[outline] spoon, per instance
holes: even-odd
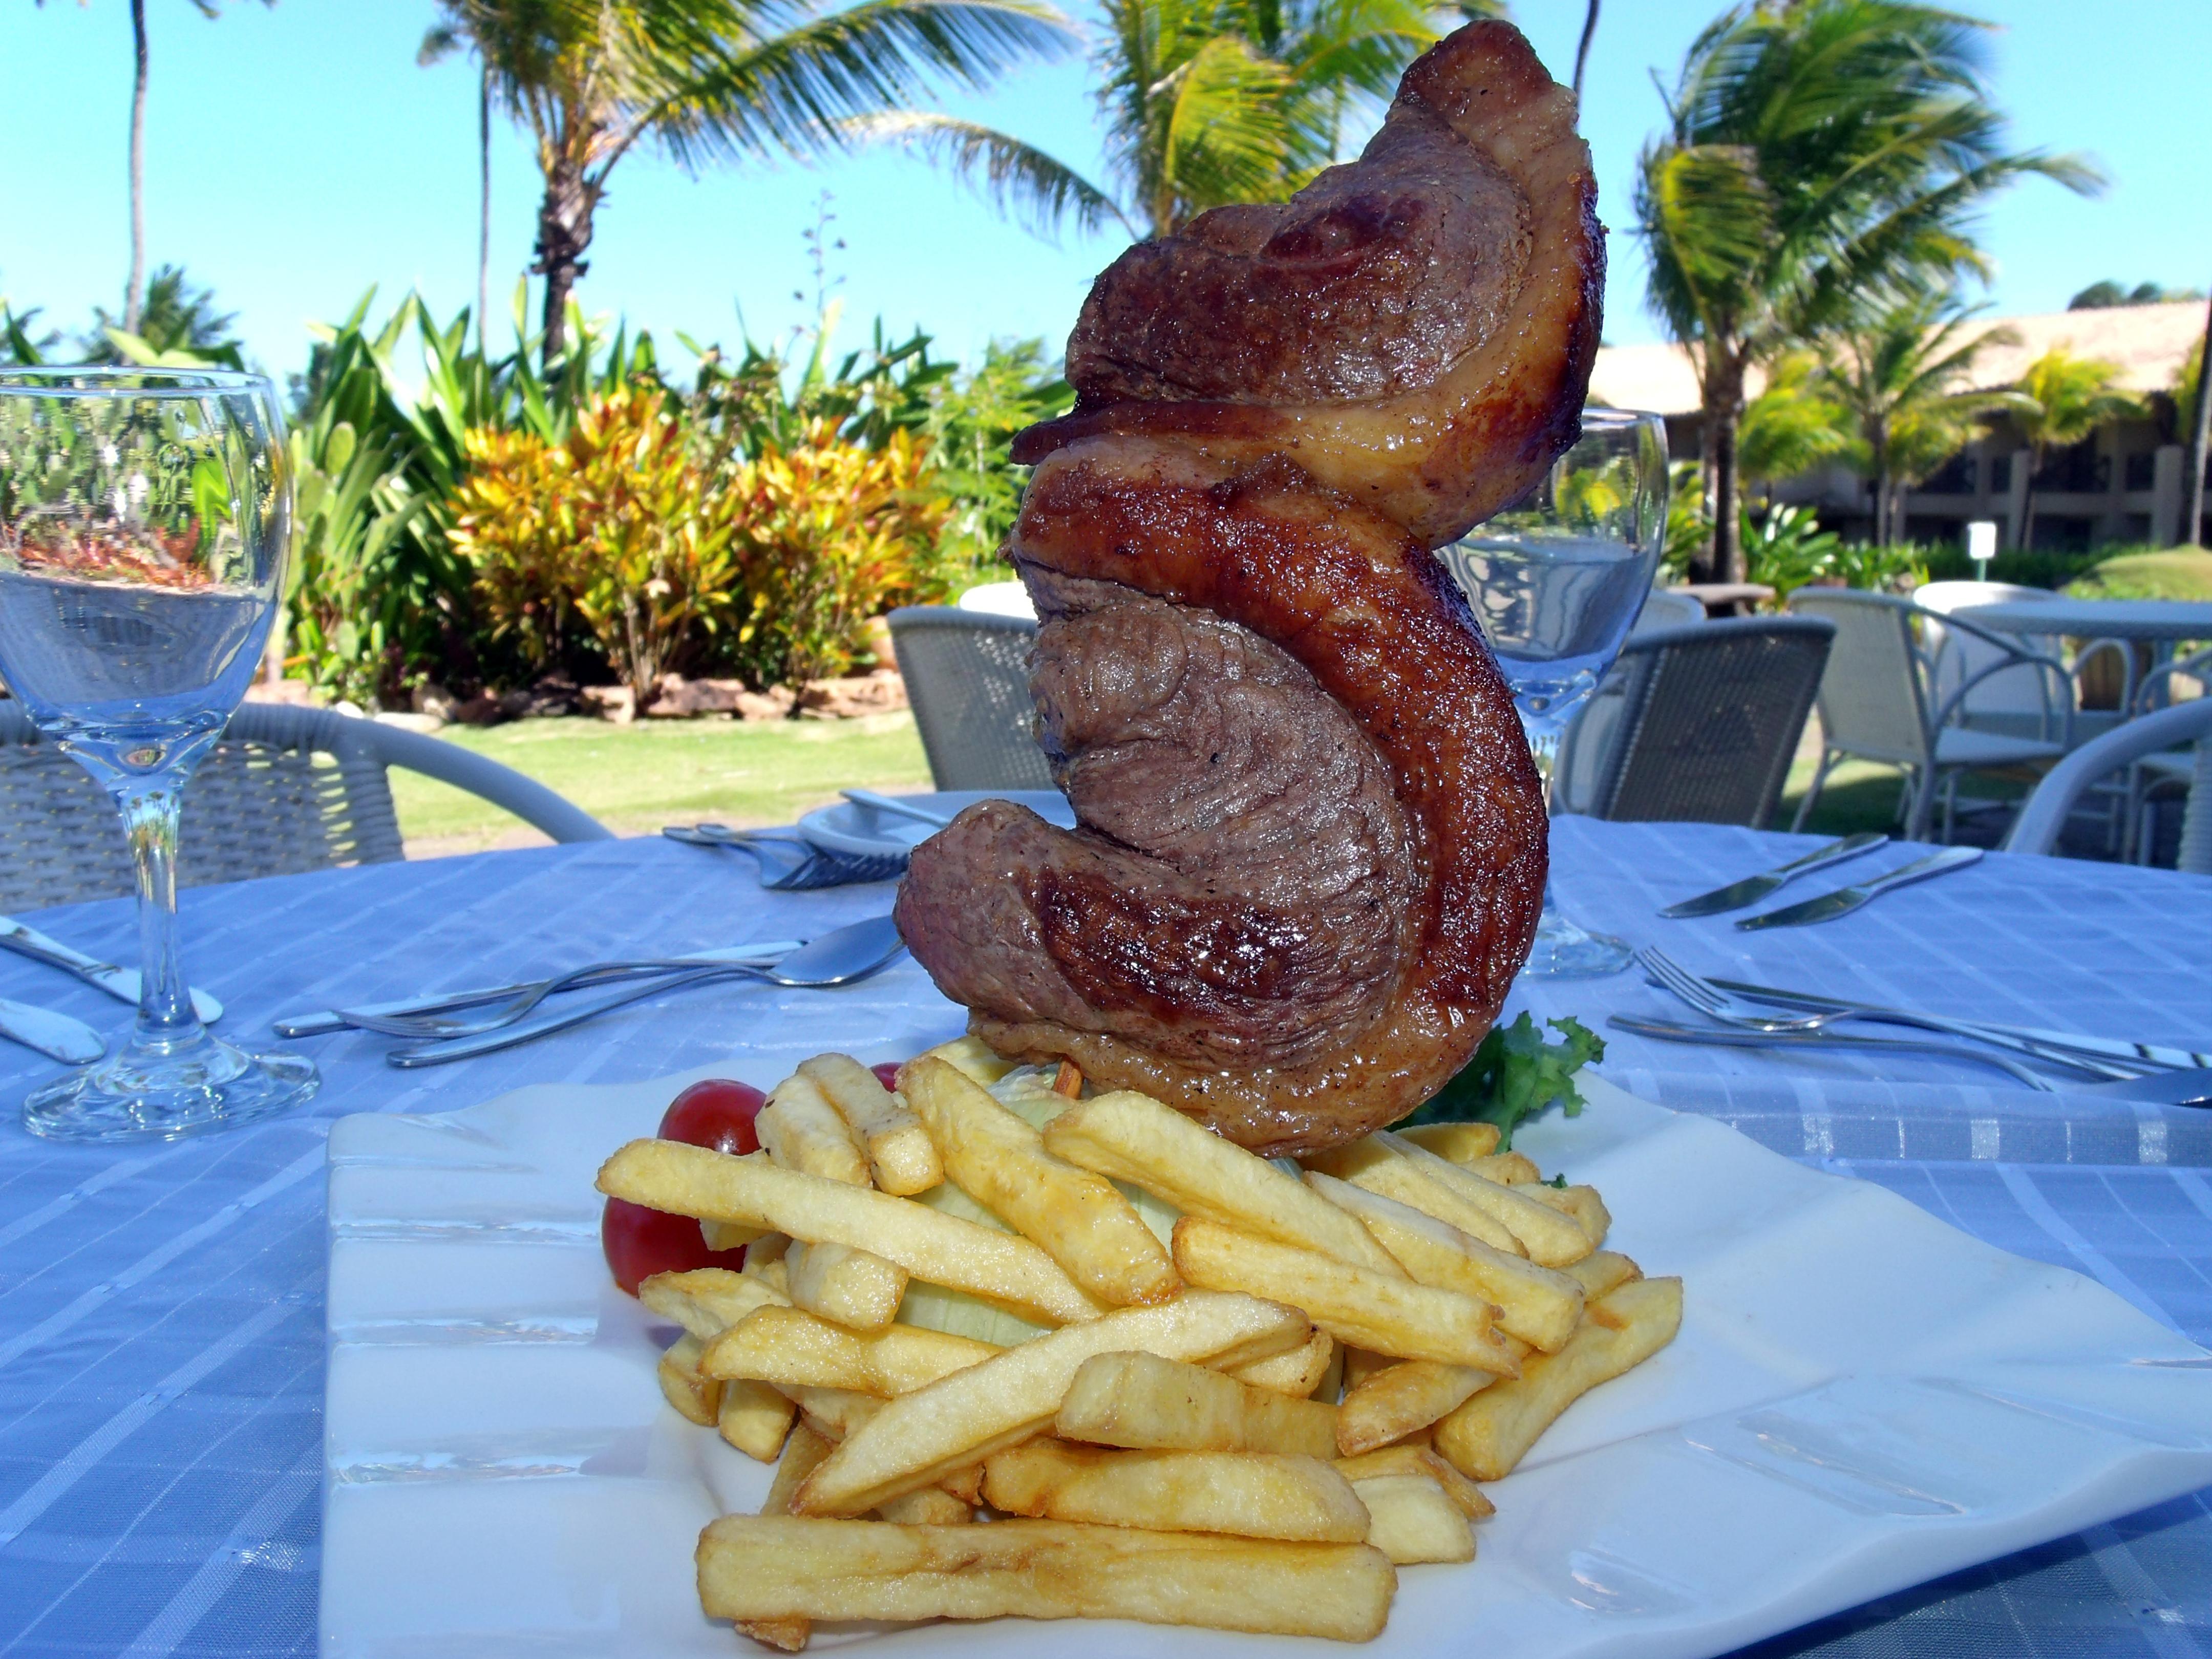
[[[715,980],[752,977],[788,988],[826,989],[859,981],[890,965],[905,949],[890,915],[882,915],[831,931],[793,951],[771,968],[739,963],[707,965],[674,978],[652,981],[558,1013],[478,1035],[387,1053],[386,1062],[401,1069],[428,1066],[489,1054],[581,1024],[603,1013],[648,997]]]

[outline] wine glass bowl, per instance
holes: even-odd
[[[57,1138],[98,1140],[174,1137],[246,1121],[298,1103],[315,1088],[313,1066],[294,1057],[250,1055],[207,1032],[192,1012],[174,946],[174,891],[179,795],[194,764],[217,740],[254,674],[276,614],[289,539],[292,481],[274,390],[264,378],[228,371],[138,368],[0,369],[0,677],[42,732],[96,777],[116,800],[133,854],[141,909],[143,993],[132,1042],[114,1056],[36,1091],[25,1104],[26,1127]]]
[[[1664,424],[1656,415],[1593,408],[1583,412],[1582,434],[1528,498],[1437,552],[1464,594],[1509,684],[1546,787],[1566,723],[1611,665],[1648,592],[1663,542],[1668,485]],[[1627,944],[1579,929],[1557,910],[1547,886],[1542,918],[1525,974],[1571,978],[1620,971],[1632,957]]]

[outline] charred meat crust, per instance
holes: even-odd
[[[1279,647],[1347,715],[1381,757],[1413,841],[1413,884],[1388,929],[1395,947],[1379,999],[1371,970],[1352,994],[1369,1017],[1328,1024],[1295,1018],[1296,1036],[1230,1064],[1201,1062],[1105,1030],[1128,1011],[1174,1024],[1179,989],[1146,1006],[1143,964],[1173,962],[1180,926],[1167,905],[1105,896],[1091,878],[1170,833],[1124,820],[1111,837],[1091,827],[1068,836],[1004,805],[974,808],[916,851],[897,904],[902,933],[942,988],[972,1008],[972,1029],[1009,1054],[1073,1059],[1103,1085],[1146,1089],[1255,1150],[1291,1153],[1337,1144],[1405,1115],[1460,1067],[1495,1015],[1533,934],[1546,872],[1544,805],[1509,693],[1437,562],[1395,526],[1322,489],[1282,461],[1233,468],[1176,444],[1116,438],[1063,450],[1033,477],[1011,548],[1048,606],[1054,577],[1115,585],[1207,613]],[[1218,865],[1206,873],[1227,909],[1206,919],[1253,947],[1254,976],[1225,988],[1264,1004],[1265,940],[1324,926],[1284,909],[1265,864]],[[1085,795],[1089,747],[1060,757],[1081,821],[1095,824]],[[1285,980],[1309,1002],[1322,977],[1308,957]],[[1061,964],[1072,952],[1091,958],[1073,979]],[[1162,798],[1159,811],[1172,818],[1194,810]],[[1103,994],[1110,1017],[1085,1000]]]

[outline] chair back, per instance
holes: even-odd
[[[2040,722],[2048,702],[2049,679],[2045,671],[2027,663],[1991,672],[1968,689],[1960,706],[1963,724],[2021,732]],[[1939,707],[1976,675],[2008,659],[2008,653],[1966,632],[1931,618],[1923,624],[1929,668],[1931,701]],[[1986,604],[2053,602],[2059,597],[2050,590],[2007,583],[1962,580],[1930,582],[1913,591],[1912,602],[1940,617],[1954,611]],[[2057,635],[2021,636],[2021,647],[2056,658],[2062,654],[2063,638]]]
[[[222,738],[196,768],[185,789],[178,860],[179,884],[193,885],[400,859],[404,854],[385,768],[360,728],[374,726],[323,711],[249,703],[234,715]],[[131,894],[135,879],[115,807],[104,788],[34,727],[18,702],[0,706],[0,910],[27,909]]]
[[[2081,796],[2103,777],[2145,757],[2192,743],[2197,745],[2191,787],[2185,808],[2178,867],[2192,873],[2212,875],[2212,697],[2188,702],[2135,719],[2075,749],[2045,776],[2022,805],[2004,844],[2008,851],[2053,855],[2067,822]]]
[[[1911,625],[1916,608],[1908,601],[1891,595],[1844,588],[1811,587],[1797,589],[1788,600],[1790,614],[1826,619],[1836,628],[1816,700],[1827,745],[1872,760],[1917,768],[1931,763],[1933,743],[1924,665]]]
[[[1599,766],[1589,811],[1615,821],[1694,821],[1765,827],[1782,792],[1838,629],[1823,617],[1753,617],[1716,620],[1630,638],[1615,667],[1623,688],[1614,737]]]
[[[1034,620],[948,607],[924,606],[895,609],[888,617],[896,658],[937,789],[945,790],[1053,788],[1051,769],[1034,734],[1035,711],[1029,688],[1028,658],[1038,626]]]
[[[1707,617],[1703,605],[1689,594],[1655,586],[1650,591],[1629,634],[1632,638],[1662,629],[1684,627],[1702,623]]]

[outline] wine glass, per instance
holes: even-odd
[[[132,1040],[118,1053],[33,1092],[23,1107],[26,1127],[54,1139],[101,1141],[176,1138],[263,1117],[308,1098],[319,1081],[313,1064],[296,1057],[248,1054],[209,1033],[194,1013],[175,944],[175,878],[181,790],[195,765],[216,743],[252,679],[272,624],[289,538],[293,483],[274,388],[263,377],[216,370],[133,368],[0,368],[0,676],[40,729],[93,775],[115,799],[134,859],[139,906],[143,990]]]
[[[1581,439],[1558,460],[1535,493],[1438,552],[1470,603],[1510,688],[1547,793],[1567,720],[1596,687],[1644,604],[1663,542],[1668,483],[1664,424],[1657,415],[1593,407],[1583,411]],[[1523,974],[1540,977],[1594,977],[1620,970],[1633,958],[1625,941],[1583,930],[1558,910],[1547,883],[1539,930]]]

